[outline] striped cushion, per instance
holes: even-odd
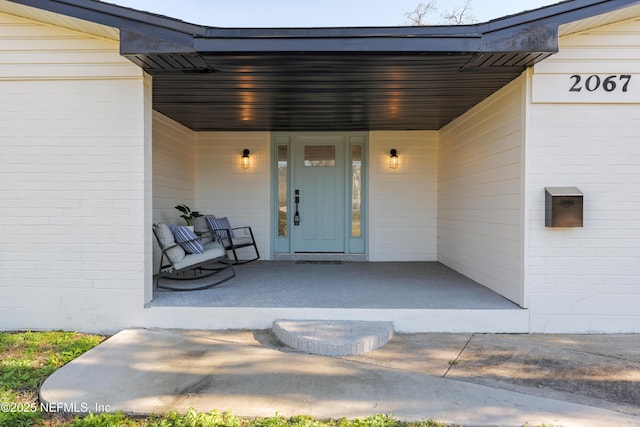
[[[187,253],[196,254],[201,254],[205,252],[204,248],[202,244],[195,233],[189,228],[185,226],[171,226],[171,229],[174,235],[176,241]]]
[[[230,223],[227,217],[216,218],[214,217],[207,217],[206,220],[208,226],[212,232],[218,231],[218,236],[222,239],[228,239],[227,230],[230,230],[231,230],[231,237],[236,237],[231,227]]]

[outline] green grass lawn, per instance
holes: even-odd
[[[192,410],[185,414],[172,413],[146,417],[130,417],[121,413],[90,415],[82,417],[66,416],[41,412],[38,391],[44,380],[57,369],[102,342],[107,337],[96,335],[89,335],[72,332],[54,331],[56,332],[0,332],[0,427],[44,426],[51,427],[109,427],[113,426],[134,427],[201,427],[209,426],[232,427],[445,427],[445,424],[433,421],[410,423],[401,422],[388,415],[376,415],[368,418],[351,420],[341,419],[318,420],[304,416],[288,418],[277,416],[266,418],[241,418],[228,413],[221,413],[217,411],[202,414]]]
[[[39,410],[38,390],[46,378],[57,369],[103,341],[105,337],[93,335],[86,335],[70,332],[22,332],[16,333],[0,332],[0,426],[15,427],[19,426],[42,425],[56,421]]]

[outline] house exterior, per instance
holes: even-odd
[[[240,310],[216,320],[199,308],[152,309],[154,260],[153,222],[178,222],[177,203],[185,203],[200,211],[226,215],[243,224],[251,224],[264,259],[275,260],[301,252],[333,252],[364,261],[439,261],[522,306],[525,318],[517,332],[636,333],[640,327],[640,0],[574,0],[480,24],[457,27],[307,29],[221,29],[204,27],[92,0],[0,0],[0,329],[72,329],[100,331],[134,327],[264,327],[265,320],[247,319]],[[575,188],[582,192],[582,226],[549,226],[545,189]],[[314,229],[294,229],[295,189],[302,191],[304,224],[313,221]],[[243,149],[250,149],[250,169],[240,167]],[[398,168],[389,168],[391,148],[398,152]],[[435,330],[419,322],[405,330]],[[508,324],[487,330],[511,333]],[[326,175],[327,163],[340,173]]]

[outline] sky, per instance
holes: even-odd
[[[407,25],[405,14],[415,9],[421,0],[192,0],[102,0],[107,2],[168,16],[191,23],[215,27],[333,27],[388,26]],[[471,0],[472,13],[480,23],[489,20],[555,3],[560,0]],[[438,9],[432,16],[432,24],[441,23],[440,13],[462,6],[465,0],[436,0]]]

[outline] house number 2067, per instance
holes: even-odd
[[[584,89],[590,92],[593,92],[599,90],[603,90],[606,92],[613,92],[617,90],[623,92],[628,92],[629,86],[631,79],[631,75],[612,75],[605,77],[601,77],[597,75],[593,75],[586,77],[579,75],[573,75],[569,78],[574,81],[569,90],[571,92],[580,92]]]

